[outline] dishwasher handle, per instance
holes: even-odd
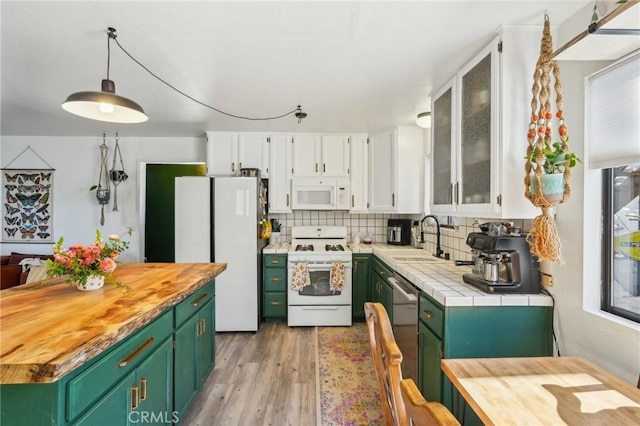
[[[406,301],[415,302],[417,301],[417,295],[415,291],[410,291],[414,288],[410,284],[402,282],[395,277],[389,277],[388,280],[392,285],[395,291],[399,292],[406,300]],[[411,286],[408,289],[407,286]]]

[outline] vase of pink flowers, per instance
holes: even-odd
[[[124,290],[129,290],[128,286],[116,280],[113,273],[117,267],[116,260],[121,253],[128,248],[129,242],[124,240],[118,234],[109,234],[106,240],[103,240],[100,230],[96,230],[96,238],[90,245],[85,245],[78,243],[64,249],[64,240],[62,236],[53,247],[53,259],[46,262],[47,278],[66,276],[66,283],[75,284],[79,290],[87,291],[96,290],[103,287],[105,282],[119,287]],[[134,230],[130,227],[124,235],[131,235]]]

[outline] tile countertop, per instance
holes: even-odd
[[[281,244],[269,245],[265,246],[262,250],[263,255],[264,254],[287,254],[290,248],[290,243],[279,243]]]
[[[354,244],[348,244],[353,253],[372,253],[381,259],[389,266],[444,306],[552,306],[552,298],[543,294],[520,294],[516,293],[506,294],[488,294],[475,287],[463,282],[462,275],[471,271],[471,266],[456,266],[451,260],[437,259],[429,262],[401,263],[396,262],[389,256],[390,251],[407,250],[407,254],[419,251],[421,255],[424,250],[416,249],[410,246],[396,246],[384,244]]]

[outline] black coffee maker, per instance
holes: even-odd
[[[388,219],[387,236],[387,243],[391,245],[411,245],[411,219]]]
[[[473,249],[475,262],[471,274],[463,274],[463,281],[479,288],[488,293],[518,293],[535,294],[540,293],[540,276],[538,260],[531,252],[529,245],[524,236],[493,236],[483,233],[474,233],[467,235],[467,245]]]

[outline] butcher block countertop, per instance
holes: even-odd
[[[115,272],[116,279],[130,286],[131,290],[126,293],[114,286],[107,284],[101,289],[88,292],[80,291],[64,282],[64,278],[53,278],[43,285],[39,282],[11,288],[0,292],[0,384],[21,383],[46,383],[55,381],[151,322],[168,309],[177,304],[208,283],[227,268],[226,263],[138,263],[134,264],[121,264]]]

